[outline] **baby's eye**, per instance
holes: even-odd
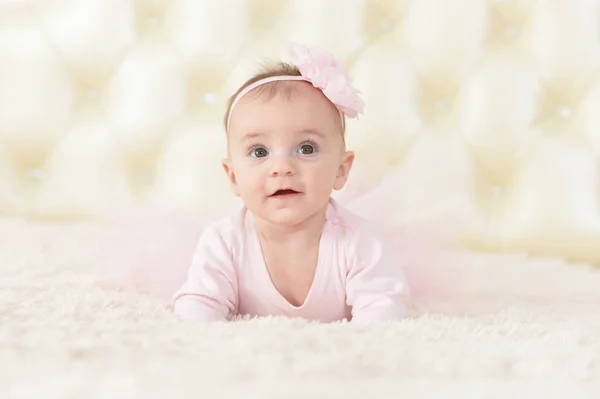
[[[268,151],[265,148],[261,147],[256,147],[258,148],[253,148],[250,153],[251,156],[256,158],[260,158],[264,157],[268,155]]]
[[[314,145],[310,144],[302,144],[299,149],[299,153],[303,155],[310,155],[315,153],[316,151],[316,149]]]

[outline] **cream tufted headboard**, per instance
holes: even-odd
[[[367,186],[374,186],[388,171],[399,170],[407,176],[406,197],[409,212],[434,220],[458,212],[471,221],[464,235],[467,246],[480,249],[523,250],[600,264],[600,73],[599,3],[592,0],[132,0],[7,0],[0,2],[0,211],[6,216],[66,220],[99,216],[115,204],[143,205],[167,200],[198,216],[233,205],[219,161],[224,152],[223,115],[225,99],[263,61],[283,57],[289,39],[324,45],[346,60],[367,102],[366,117],[349,124],[348,141],[358,154],[357,176],[366,177]]]

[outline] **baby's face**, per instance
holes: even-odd
[[[293,82],[297,90],[290,96],[279,94],[269,99],[249,93],[236,106],[230,122],[228,134],[229,158],[224,161],[224,167],[230,180],[234,194],[240,196],[247,207],[255,216],[272,223],[293,226],[301,223],[317,213],[326,209],[332,190],[340,190],[345,184],[355,155],[345,150],[339,114],[319,90],[304,82]]]

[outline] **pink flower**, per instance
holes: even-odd
[[[326,97],[343,113],[350,118],[354,118],[363,113],[364,106],[364,102],[360,96],[360,92],[352,86],[352,80],[347,71],[345,65],[335,59],[333,55],[317,47],[297,44],[293,43],[290,50],[292,61],[294,65],[298,68],[303,77],[323,92]]]

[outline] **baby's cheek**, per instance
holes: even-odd
[[[330,190],[335,180],[336,174],[336,170],[330,167],[322,167],[314,171],[313,175],[313,179],[316,185],[324,190]]]

